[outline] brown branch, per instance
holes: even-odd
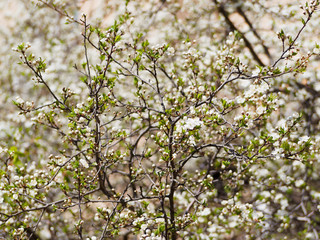
[[[248,18],[246,14],[245,14],[240,6],[238,6],[237,9],[238,13],[242,16],[250,28],[250,29],[257,38],[259,39],[260,43],[262,46],[266,55],[268,56],[270,60],[272,59],[271,55],[267,46],[265,45],[263,40],[258,33]]]
[[[247,48],[248,48],[252,55],[255,61],[261,66],[265,66],[265,65],[259,57],[255,51],[252,45],[248,39],[245,36],[234,24],[230,19],[229,17],[229,13],[225,10],[222,4],[218,4],[217,0],[213,0],[214,2],[218,7],[219,12],[223,15],[227,23],[230,27],[232,31],[236,31],[240,33],[244,41]]]

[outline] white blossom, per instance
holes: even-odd
[[[81,163],[83,167],[88,168],[89,168],[89,165],[85,159],[80,159],[80,163]]]
[[[295,181],[295,186],[299,188],[303,186],[305,183],[306,182],[302,179],[299,179]]]

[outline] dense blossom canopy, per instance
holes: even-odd
[[[190,239],[319,239],[320,225],[320,134],[320,70],[319,55],[320,17],[318,11],[319,1],[213,0],[102,0],[91,1],[62,0],[10,0],[0,2],[0,9],[8,8],[9,15],[2,11],[0,20],[3,24],[0,41],[0,92],[0,239],[7,239]]]

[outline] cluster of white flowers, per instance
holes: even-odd
[[[245,91],[244,96],[247,99],[251,99],[254,95],[259,94],[263,94],[269,89],[269,85],[265,82],[262,82],[262,83],[258,85],[256,84],[252,84],[250,85],[248,90]]]
[[[196,118],[185,118],[177,123],[176,127],[176,131],[179,133],[184,132],[182,131],[186,131],[193,130],[195,128],[200,126],[203,125],[203,121],[201,121],[199,117],[194,117]]]

